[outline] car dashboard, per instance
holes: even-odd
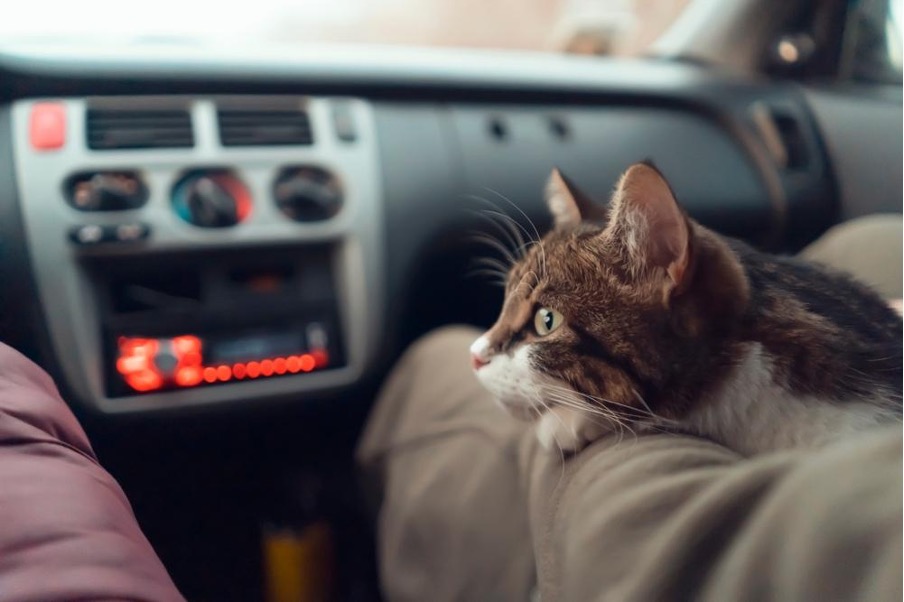
[[[8,340],[36,337],[22,325],[39,326],[45,341],[43,363],[54,365],[77,403],[103,413],[131,413],[338,394],[384,364],[437,310],[421,306],[430,295],[415,284],[440,248],[467,248],[464,233],[482,227],[475,214],[487,206],[546,225],[541,193],[546,175],[556,165],[598,199],[605,199],[621,170],[634,161],[652,159],[667,174],[686,210],[707,226],[772,249],[792,249],[837,220],[837,197],[816,124],[799,88],[766,84],[677,63],[427,51],[420,56],[386,49],[365,54],[325,50],[290,57],[185,53],[177,58],[136,53],[111,58],[101,52],[24,48],[1,53],[3,174],[0,184],[5,245],[0,264],[18,285],[1,303]],[[459,289],[459,306],[475,307],[466,289]]]

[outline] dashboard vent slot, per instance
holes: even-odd
[[[187,109],[136,110],[106,109],[88,109],[86,127],[88,148],[96,150],[167,148],[189,148],[194,146],[194,139],[191,116]]]
[[[792,114],[780,112],[775,112],[774,117],[775,125],[787,151],[787,167],[790,169],[795,169],[799,170],[808,167],[809,161],[808,146],[798,119]]]
[[[269,146],[312,145],[313,137],[309,117],[306,111],[299,108],[294,110],[276,109],[272,110],[252,109],[218,109],[219,132],[221,144],[226,147],[245,146]]]
[[[791,170],[798,170],[805,169],[809,163],[808,146],[798,119],[794,114],[787,110],[770,106],[761,102],[755,104],[751,110],[751,116],[761,138],[776,164],[782,169]]]

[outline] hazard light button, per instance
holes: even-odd
[[[42,102],[32,106],[29,125],[29,136],[32,147],[37,150],[52,150],[64,147],[66,135],[66,118],[65,107],[62,103],[50,102]]]

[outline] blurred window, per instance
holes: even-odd
[[[486,48],[594,54],[640,55],[673,22],[690,0],[240,0],[232,3],[219,0],[155,0],[151,2],[123,2],[119,0],[51,0],[47,2],[19,2],[0,19],[0,40],[23,39],[45,42],[137,43],[192,43],[244,45],[266,42],[295,44],[318,43],[351,43]]]
[[[847,22],[843,51],[841,73],[843,78],[859,81],[881,83],[902,83],[902,19],[904,15],[904,0],[857,0],[852,2]]]

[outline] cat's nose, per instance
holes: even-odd
[[[471,345],[470,350],[472,367],[475,371],[489,363],[489,347],[490,349],[489,341],[486,336],[481,336]]]

